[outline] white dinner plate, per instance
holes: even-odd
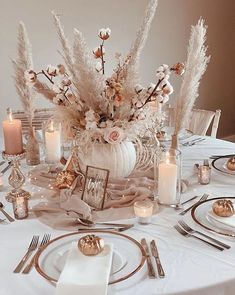
[[[35,268],[43,277],[52,282],[57,282],[61,272],[65,264],[66,258],[67,255],[72,242],[76,242],[83,236],[91,233],[103,238],[106,243],[113,244],[113,259],[110,277],[109,284],[117,283],[126,279],[133,275],[141,269],[145,261],[145,253],[143,248],[137,241],[130,237],[121,233],[104,230],[85,230],[81,232],[75,232],[60,236],[51,241],[40,250],[36,256],[35,261]]]
[[[218,216],[214,213],[212,209],[207,213],[207,217],[209,221],[217,227],[223,230],[228,230],[235,231],[235,215],[228,217],[222,217]]]
[[[209,199],[196,205],[192,208],[191,215],[194,221],[205,229],[223,235],[231,237],[235,237],[235,226],[234,228],[230,226],[230,227],[215,220],[215,218],[211,218],[210,213],[211,215],[212,206],[215,201],[223,199],[228,199],[232,201],[235,201],[235,197],[219,197],[215,198]]]

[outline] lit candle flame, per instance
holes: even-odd
[[[13,121],[12,112],[11,108],[8,108],[7,111],[9,121],[12,122]]]
[[[52,133],[54,130],[54,122],[52,121],[50,121],[50,125],[49,129]]]

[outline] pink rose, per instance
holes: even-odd
[[[106,141],[111,144],[115,144],[120,143],[123,139],[123,133],[122,129],[121,129],[117,127],[112,127],[114,128],[111,128],[107,130],[106,131],[104,135],[104,137],[105,141]]]

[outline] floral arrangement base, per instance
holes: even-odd
[[[124,141],[116,144],[100,143],[94,143],[89,146],[85,151],[79,150],[78,155],[80,165],[83,172],[84,172],[87,166],[92,166],[110,170],[110,178],[120,177],[120,178],[124,177],[128,177],[134,169],[136,162],[136,152],[135,147],[133,143],[129,141]]]

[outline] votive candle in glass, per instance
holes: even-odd
[[[141,224],[148,224],[150,223],[153,212],[153,202],[152,202],[149,200],[145,200],[141,201],[136,201],[134,204],[134,211],[135,215],[138,219],[138,222]]]
[[[28,217],[28,197],[26,196],[18,196],[14,198],[13,198],[12,202],[13,206],[13,210],[15,218],[18,219],[24,219]]]
[[[211,168],[209,166],[205,165],[200,165],[198,171],[198,182],[201,184],[205,185],[210,183],[211,173]]]
[[[170,149],[165,151],[162,151],[160,159],[158,166],[158,199],[159,203],[165,205],[170,206],[174,206],[180,203],[180,185],[181,177],[180,179],[181,169],[181,161],[180,152],[174,149]]]

